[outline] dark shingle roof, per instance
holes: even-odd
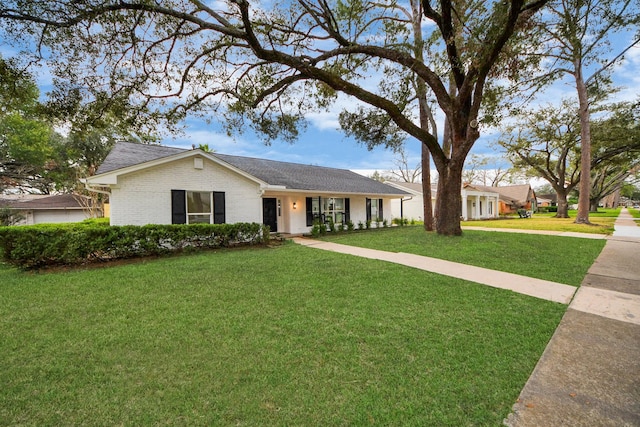
[[[70,194],[61,194],[57,195],[46,195],[27,197],[29,196],[14,198],[0,196],[0,207],[7,207],[15,209],[37,209],[82,209],[83,205],[78,201],[85,196],[77,196]]]
[[[483,191],[489,191],[496,192],[500,194],[500,199],[512,203],[526,204],[528,198],[529,192],[531,188],[529,184],[520,184],[522,185],[501,186],[493,187],[478,185],[473,186]]]
[[[389,195],[406,195],[406,192],[348,170],[268,160],[215,153],[210,153],[215,157],[270,185],[283,186],[288,189],[313,191]],[[96,173],[100,174],[181,153],[189,150],[155,145],[147,145],[131,143],[117,143]]]
[[[120,142],[116,144],[99,167],[96,174],[101,174],[153,160],[174,155],[186,151],[185,149],[162,146]]]

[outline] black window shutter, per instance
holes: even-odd
[[[186,224],[186,194],[185,190],[171,190],[172,196],[172,224]]]
[[[367,221],[371,221],[371,200],[370,198],[366,198],[366,219]]]
[[[306,197],[306,225],[308,226],[312,226],[313,224],[312,200],[312,198],[310,197]]]
[[[214,206],[214,224],[222,224],[226,222],[225,209],[225,192],[213,192]]]
[[[345,198],[345,222],[349,222],[350,220],[350,200],[349,198]]]
[[[383,212],[383,199],[381,198],[379,199],[378,200],[378,217],[380,220],[384,219]]]

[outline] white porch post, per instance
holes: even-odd
[[[462,216],[464,220],[468,220],[467,211],[467,198],[466,194],[463,194],[462,197]]]
[[[473,214],[474,219],[480,219],[480,215],[479,211],[480,207],[480,197],[481,196],[477,195],[475,197],[475,201],[474,216]]]

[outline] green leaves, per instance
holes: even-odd
[[[173,225],[121,226],[111,226],[107,223],[84,222],[73,224],[53,224],[18,227],[0,227],[0,246],[5,261],[25,269],[37,268],[54,265],[75,265],[95,261],[103,261],[164,254],[181,251],[191,251],[224,247],[236,245],[262,243],[265,237],[262,224],[252,223]]]

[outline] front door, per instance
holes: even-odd
[[[263,198],[263,224],[269,226],[271,232],[277,232],[277,198]]]

